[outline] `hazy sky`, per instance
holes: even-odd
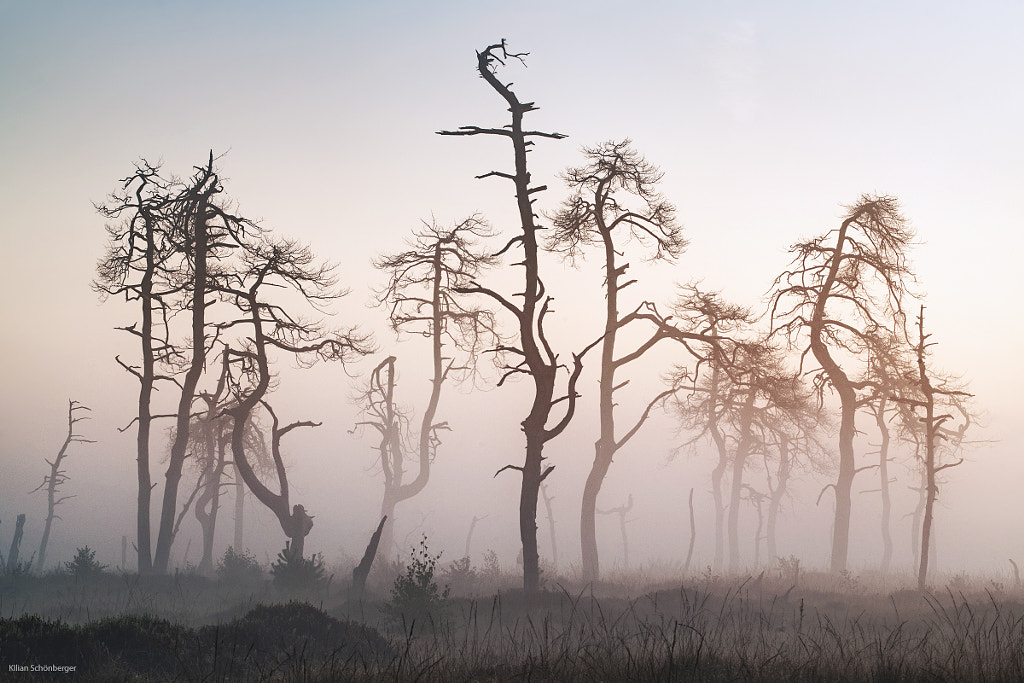
[[[133,311],[112,301],[101,306],[88,286],[104,245],[103,221],[93,209],[142,156],[184,176],[213,149],[238,210],[338,261],[351,294],[337,307],[339,317],[377,331],[382,352],[423,353],[414,343],[395,346],[379,311],[366,308],[370,286],[381,281],[368,259],[395,249],[422,218],[449,222],[479,209],[498,229],[514,229],[510,187],[472,176],[511,164],[501,140],[441,138],[434,131],[466,124],[502,125],[507,116],[500,100],[475,74],[475,50],[504,38],[528,60],[502,74],[522,98],[539,104],[530,126],[567,133],[567,141],[540,141],[531,159],[533,178],[552,187],[539,201],[548,210],[563,196],[556,172],[579,161],[579,146],[628,137],[665,172],[663,191],[677,206],[692,245],[674,270],[647,274],[648,297],[669,301],[672,282],[698,278],[735,300],[757,308],[795,240],[833,228],[844,205],[869,192],[897,194],[922,243],[912,253],[940,367],[964,375],[986,415],[988,446],[976,448],[943,488],[937,532],[942,563],[1003,570],[1007,557],[1024,558],[1018,527],[1023,516],[1024,442],[1018,434],[1024,322],[1019,266],[1024,218],[1024,5],[1018,2],[661,2],[304,2],[291,5],[257,2],[0,2],[0,318],[5,322],[0,341],[0,547],[6,548],[16,512],[29,513],[26,548],[37,545],[46,498],[29,495],[60,443],[68,397],[95,408],[88,434],[100,443],[80,449],[68,463],[70,500],[54,533],[54,548],[85,541],[111,555],[134,523],[132,436],[115,432],[130,419],[138,384],[114,364],[113,355],[136,353],[130,339],[112,327],[130,322]],[[420,525],[457,557],[472,515],[491,515],[478,528],[474,548],[496,547],[514,559],[516,479],[493,470],[520,457],[521,388],[452,401],[454,431],[423,501],[407,508],[396,538]],[[359,554],[380,506],[369,441],[351,437],[353,382],[338,368],[320,368],[281,382],[281,418],[324,420],[324,428],[294,438],[297,495],[318,518],[307,549]],[[617,459],[601,501],[606,508],[636,494],[635,557],[676,559],[688,541],[682,499],[695,486],[708,514],[707,458],[667,462],[671,424],[661,419],[638,446]],[[561,559],[578,563],[577,506],[594,439],[591,414],[551,449]],[[811,563],[824,564],[831,509],[812,505],[819,483],[789,513],[782,536]],[[596,304],[575,298],[599,296],[594,277],[567,272],[551,279],[563,335],[581,326],[572,313]],[[877,561],[876,496],[858,494],[852,567]],[[601,541],[606,566],[619,550],[614,525],[607,520]],[[681,530],[669,545],[645,531],[657,519]],[[422,402],[426,386],[409,371],[409,403]],[[709,562],[710,528],[699,533],[699,556]],[[271,548],[280,544],[275,521],[263,519]],[[855,491],[878,486],[864,474]],[[450,498],[453,488],[481,493]],[[350,371],[368,372],[373,359]]]

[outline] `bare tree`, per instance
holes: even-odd
[[[822,441],[828,427],[827,416],[812,405],[810,396],[802,394],[793,397],[797,400],[784,410],[774,411],[768,415],[761,445],[764,461],[768,502],[765,531],[766,551],[769,558],[778,558],[777,541],[777,525],[784,501],[789,491],[789,485],[798,468],[821,474],[829,473],[828,450]],[[777,459],[772,477],[772,456]]]
[[[620,380],[619,371],[642,357],[662,339],[675,339],[690,342],[708,341],[703,335],[684,332],[668,324],[650,302],[644,302],[629,314],[622,315],[619,310],[620,292],[638,280],[625,278],[630,264],[625,259],[625,246],[631,243],[647,251],[641,257],[651,261],[674,261],[687,245],[675,217],[675,208],[660,195],[657,186],[663,175],[658,168],[648,162],[627,141],[609,142],[582,150],[587,161],[584,166],[568,169],[563,176],[572,193],[553,217],[554,230],[547,243],[549,248],[562,253],[574,263],[583,257],[587,247],[598,247],[603,255],[605,315],[601,349],[599,400],[600,433],[595,445],[595,457],[584,488],[580,520],[583,574],[586,580],[595,580],[600,576],[595,517],[597,499],[614,457],[635,435],[650,416],[652,408],[667,398],[673,390],[668,388],[651,398],[622,435],[616,431],[616,393],[628,384],[630,380]],[[645,328],[643,340],[625,350],[617,347],[620,333],[638,326]]]
[[[956,448],[961,444],[972,420],[964,401],[971,395],[954,387],[948,378],[937,377],[927,366],[928,348],[935,344],[927,342],[931,335],[924,332],[924,308],[922,304],[918,318],[918,342],[913,349],[916,357],[918,374],[915,389],[920,397],[914,398],[902,397],[898,399],[913,408],[924,435],[924,468],[925,502],[920,545],[922,549],[930,548],[934,516],[934,506],[938,492],[937,476],[939,472],[960,465],[964,460],[960,457],[954,462],[940,463],[938,453],[940,440],[951,440]],[[918,572],[918,589],[923,591],[926,585],[929,563],[929,552],[921,551]],[[943,426],[954,418],[952,411],[958,412],[961,422],[957,429],[951,430]],[[952,412],[941,412],[948,409]]]
[[[894,480],[890,475],[889,465],[891,461],[892,436],[889,422],[901,418],[901,404],[894,400],[908,391],[908,378],[912,374],[906,356],[909,347],[893,334],[886,333],[870,345],[866,378],[874,387],[874,395],[865,401],[865,407],[874,419],[879,434],[878,463],[880,485],[878,491],[881,498],[881,519],[880,526],[883,548],[880,570],[883,574],[889,572],[893,553],[891,522],[892,511],[891,486]]]
[[[117,361],[140,380],[138,452],[140,572],[166,573],[179,512],[178,490],[187,453],[192,409],[215,337],[210,333],[206,310],[217,301],[212,283],[219,275],[221,261],[249,235],[259,232],[257,225],[228,213],[226,201],[216,197],[223,192],[211,151],[208,161],[197,167],[189,181],[164,180],[156,167],[140,162],[136,174],[123,182],[124,191],[99,210],[109,218],[124,218],[124,225],[108,229],[110,240],[106,257],[100,262],[95,287],[103,296],[123,295],[130,301],[139,300],[142,306],[141,322],[122,328],[142,339],[142,367]],[[156,546],[150,558],[150,520],[151,485],[149,444],[152,422],[155,417],[175,417],[175,428],[163,490]],[[157,380],[172,380],[178,388],[176,412],[163,416],[152,415],[151,403]],[[180,346],[173,343],[169,320],[178,312],[188,312],[191,322],[187,343]]]
[[[185,189],[174,197],[171,212],[173,230],[171,234],[177,241],[177,248],[185,256],[183,272],[185,296],[180,305],[191,313],[190,348],[175,415],[175,438],[172,444],[165,478],[157,542],[153,562],[156,573],[166,573],[172,544],[175,536],[174,521],[178,505],[178,489],[189,443],[189,425],[199,382],[205,372],[207,356],[216,340],[216,334],[208,334],[207,308],[216,302],[217,278],[223,276],[217,264],[247,239],[254,239],[261,230],[255,223],[229,213],[225,201],[218,201],[214,198],[224,190],[213,164],[212,151],[206,164],[195,168],[195,172]]]
[[[822,391],[828,385],[840,399],[839,464],[835,490],[835,508],[830,567],[836,573],[847,568],[851,511],[851,488],[857,471],[854,448],[856,414],[864,400],[863,392],[872,386],[868,381],[855,379],[859,374],[849,366],[853,363],[863,364],[869,347],[883,328],[898,334],[905,322],[902,300],[913,277],[905,256],[914,234],[900,212],[896,198],[864,195],[848,210],[839,227],[813,239],[796,243],[789,251],[795,255],[791,264],[775,281],[770,312],[774,330],[785,333],[791,343],[802,349],[801,360],[810,354],[820,367],[815,380]]]
[[[202,572],[212,572],[214,568],[214,542],[222,492],[228,484],[225,480],[226,470],[234,464],[226,455],[231,440],[232,420],[224,411],[231,407],[230,396],[227,390],[228,354],[222,353],[222,372],[216,388],[213,392],[201,391],[199,396],[206,409],[194,415],[190,423],[189,452],[186,460],[196,474],[195,486],[187,499],[194,501],[194,515],[201,528],[203,537],[202,556],[197,569]],[[245,449],[259,475],[273,474],[275,468],[259,422],[254,415],[247,423],[245,438]],[[240,497],[236,501],[236,536],[240,533],[243,520],[237,509]],[[235,467],[236,494],[238,485],[245,487]],[[235,550],[242,551],[243,545],[236,537]],[[171,442],[175,441],[172,429]]]
[[[415,440],[418,470],[413,481],[405,481],[405,438],[408,431],[405,416],[395,403],[396,357],[387,357],[372,373],[363,400],[368,420],[363,423],[376,429],[380,434],[379,453],[385,481],[381,515],[388,518],[381,541],[386,549],[391,549],[396,505],[416,495],[426,487],[439,440],[438,432],[448,428],[447,422],[436,422],[443,384],[450,379],[458,381],[475,376],[477,354],[499,342],[491,311],[466,306],[456,295],[455,288],[469,284],[487,267],[495,263],[495,258],[478,250],[477,241],[491,235],[486,224],[475,214],[448,228],[426,223],[413,236],[406,251],[374,259],[374,266],[388,274],[388,284],[377,292],[378,303],[389,308],[391,325],[396,334],[406,333],[426,337],[431,345],[431,388]]]
[[[728,337],[749,327],[755,319],[749,309],[724,301],[719,292],[705,292],[693,283],[680,288],[679,298],[673,309],[674,314],[690,329],[719,340],[719,344],[711,347],[711,353],[704,362],[711,367],[706,374],[703,390],[698,390],[697,379],[688,367],[682,366],[673,371],[672,384],[677,387],[690,385],[692,391],[685,399],[676,401],[674,411],[682,426],[697,432],[685,445],[691,447],[708,436],[715,445],[718,458],[711,477],[715,517],[715,537],[714,570],[722,570],[725,547],[725,524],[724,479],[730,460],[730,453],[722,425],[722,414],[727,405],[723,387],[728,377],[727,370],[731,362],[734,345]]]
[[[53,521],[61,518],[55,514],[56,507],[73,496],[67,495],[58,497],[61,487],[69,480],[66,471],[61,468],[64,460],[69,454],[69,447],[75,443],[95,443],[95,440],[88,439],[76,432],[75,425],[90,418],[82,414],[76,415],[77,411],[91,411],[88,407],[76,401],[68,399],[67,428],[66,437],[54,460],[45,460],[50,467],[50,473],[45,475],[42,484],[31,492],[45,489],[47,493],[48,509],[38,555],[38,562],[37,566],[40,570],[44,567],[47,547]]]
[[[276,414],[264,400],[272,383],[269,353],[272,349],[292,354],[300,365],[308,367],[319,361],[337,361],[345,363],[372,351],[370,339],[353,328],[340,332],[327,330],[319,323],[302,319],[282,306],[264,298],[267,289],[289,289],[318,312],[346,293],[337,289],[333,265],[317,262],[309,248],[292,240],[272,238],[265,233],[243,245],[238,266],[217,281],[217,292],[230,301],[241,315],[236,319],[217,324],[220,333],[235,329],[244,329],[244,337],[238,346],[227,346],[228,380],[233,396],[233,406],[223,411],[232,417],[231,443],[233,462],[249,490],[275,514],[287,538],[291,557],[302,558],[304,540],[312,526],[312,519],[301,505],[291,506],[286,468],[280,450],[281,438],[293,429],[319,424],[308,421],[297,421],[281,427]],[[275,464],[278,493],[274,492],[259,479],[246,452],[246,430],[253,413],[261,404],[272,417],[271,451]]]
[[[522,60],[527,54],[509,52],[504,40],[477,53],[477,70],[486,83],[507,103],[511,118],[510,123],[499,128],[464,126],[454,131],[438,131],[443,135],[469,136],[484,135],[505,138],[513,145],[514,172],[491,170],[478,178],[497,177],[514,183],[520,230],[495,256],[517,247],[522,250],[523,288],[515,296],[523,299],[520,304],[492,289],[475,282],[455,290],[461,293],[486,295],[516,319],[518,330],[517,341],[499,348],[512,359],[498,385],[512,375],[525,374],[533,381],[534,395],[529,413],[521,423],[526,439],[526,452],[522,466],[510,464],[500,470],[513,469],[522,474],[519,523],[523,554],[524,589],[529,595],[538,592],[540,578],[536,520],[540,485],[554,467],[544,465],[543,445],[564,431],[575,413],[577,393],[576,386],[582,367],[582,358],[586,351],[574,355],[564,394],[556,397],[556,385],[561,365],[545,334],[545,319],[550,310],[551,300],[540,277],[537,215],[533,211],[533,195],[547,188],[543,185],[531,186],[531,176],[527,166],[527,153],[535,138],[562,139],[565,135],[525,129],[522,122],[526,113],[537,109],[533,102],[521,102],[509,85],[498,79],[497,72],[510,59]],[[564,401],[566,411],[549,426],[553,408]]]
[[[121,222],[107,225],[108,239],[106,253],[97,265],[97,277],[91,286],[104,299],[123,296],[126,302],[139,302],[140,319],[132,324],[118,328],[138,338],[141,348],[141,366],[130,365],[117,356],[118,364],[138,379],[140,386],[137,415],[131,422],[137,422],[137,547],[139,573],[152,572],[151,515],[152,478],[150,467],[150,442],[153,419],[152,403],[156,382],[171,378],[158,372],[159,364],[178,353],[170,341],[168,318],[172,311],[170,299],[181,289],[174,276],[180,255],[169,235],[169,217],[172,183],[161,177],[159,168],[143,160],[136,164],[135,173],[121,181],[121,191],[113,193],[107,204],[95,207],[105,218]]]
[[[731,465],[727,528],[729,572],[737,572],[740,566],[739,519],[744,490],[748,490],[750,499],[757,501],[759,516],[761,511],[762,494],[755,492],[744,480],[744,472],[757,452],[765,453],[778,425],[785,413],[801,411],[805,408],[805,397],[798,377],[785,372],[779,352],[764,341],[737,343],[731,355],[729,371],[719,377],[716,424]],[[704,382],[704,395],[710,397],[712,393],[709,380]],[[698,405],[698,412],[705,412]]]

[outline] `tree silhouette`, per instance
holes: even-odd
[[[379,452],[384,481],[381,516],[388,519],[383,529],[381,542],[386,549],[391,549],[396,505],[416,495],[425,488],[440,439],[437,432],[448,428],[447,422],[436,422],[443,384],[450,379],[457,381],[474,377],[478,355],[501,341],[496,332],[493,313],[485,309],[469,307],[456,295],[455,288],[469,284],[496,259],[479,251],[477,241],[491,234],[486,224],[477,216],[471,216],[448,228],[424,223],[423,228],[415,232],[406,251],[374,259],[374,266],[388,274],[388,283],[376,293],[379,304],[388,308],[391,325],[396,334],[408,333],[429,338],[431,349],[431,390],[424,408],[413,448],[417,455],[417,472],[413,481],[405,481],[407,420],[395,402],[396,358],[389,356],[373,371],[362,399],[367,420],[361,423],[372,427],[380,433]]]
[[[940,440],[949,440],[958,448],[973,420],[964,402],[971,395],[955,387],[949,379],[935,375],[927,366],[928,348],[935,344],[927,342],[931,335],[924,332],[924,308],[922,304],[918,317],[918,342],[913,348],[917,366],[917,375],[914,388],[918,397],[898,397],[899,401],[911,407],[923,433],[924,449],[923,465],[925,489],[925,502],[920,545],[922,549],[930,548],[934,514],[934,505],[938,493],[937,476],[939,472],[960,465],[963,461],[963,457],[954,462],[940,463],[938,453]],[[918,569],[918,589],[923,591],[926,585],[929,563],[929,552],[922,550]],[[954,411],[958,414],[961,421],[957,429],[953,430],[943,426],[954,418]]]
[[[53,521],[61,518],[54,513],[56,507],[73,496],[67,495],[58,497],[61,487],[69,480],[66,471],[61,468],[66,457],[70,454],[68,450],[73,443],[95,443],[95,441],[84,437],[76,431],[76,424],[90,418],[86,415],[80,414],[76,415],[76,412],[83,411],[91,412],[91,409],[77,401],[69,399],[68,405],[66,438],[53,461],[45,460],[50,467],[50,473],[45,475],[43,481],[33,492],[45,489],[47,493],[48,510],[40,543],[37,566],[40,570],[44,567],[47,547]]]
[[[545,333],[545,319],[549,312],[552,299],[547,293],[540,274],[537,217],[533,210],[533,195],[547,188],[543,185],[531,186],[531,176],[527,164],[527,154],[535,138],[562,139],[564,134],[524,129],[523,116],[537,108],[532,102],[522,102],[507,83],[500,81],[496,73],[511,59],[522,61],[526,54],[509,52],[504,40],[477,53],[477,71],[487,84],[507,103],[511,118],[510,123],[499,128],[464,126],[454,131],[438,131],[443,135],[466,136],[484,135],[505,138],[513,145],[514,172],[491,170],[477,178],[498,177],[514,184],[520,229],[495,256],[515,248],[522,249],[522,259],[515,264],[523,268],[523,287],[514,297],[522,298],[521,303],[475,282],[456,290],[462,293],[488,296],[517,321],[518,333],[516,341],[499,348],[511,359],[499,385],[512,375],[525,374],[533,381],[534,395],[529,413],[521,423],[526,439],[526,454],[522,465],[508,465],[500,470],[513,469],[522,474],[519,523],[523,554],[524,589],[530,595],[539,589],[539,563],[536,519],[540,485],[553,469],[544,465],[543,446],[564,431],[576,411],[576,385],[582,369],[582,358],[586,351],[574,355],[564,394],[556,397],[556,385],[561,364]],[[565,412],[549,426],[553,408],[564,401]]]
[[[186,187],[172,199],[170,213],[172,229],[169,234],[177,241],[176,248],[182,253],[184,266],[178,275],[183,278],[184,297],[180,305],[191,314],[190,345],[187,362],[183,360],[184,376],[181,381],[175,420],[175,438],[172,444],[165,478],[157,543],[153,560],[154,570],[158,573],[166,573],[171,548],[175,535],[174,521],[177,510],[178,491],[189,442],[189,425],[199,382],[205,371],[208,355],[216,338],[216,334],[208,334],[207,308],[215,303],[216,280],[224,275],[217,264],[248,239],[253,239],[260,229],[255,223],[227,212],[226,201],[215,199],[223,190],[211,151],[207,164],[195,168],[195,172]]]
[[[137,544],[139,573],[152,572],[151,513],[152,484],[150,446],[153,419],[160,417],[152,414],[153,393],[158,381],[172,379],[158,371],[161,364],[176,356],[178,352],[171,342],[168,318],[173,312],[172,299],[180,292],[182,284],[175,275],[180,266],[180,253],[170,235],[170,213],[175,184],[161,176],[159,167],[142,160],[136,164],[135,173],[121,180],[121,190],[112,194],[107,203],[95,207],[106,219],[119,222],[107,225],[108,241],[105,255],[97,265],[97,276],[91,286],[103,299],[123,296],[126,302],[138,302],[140,319],[129,325],[117,328],[138,338],[141,349],[141,365],[132,365],[116,357],[118,364],[139,380],[140,387],[136,417],[131,421],[137,424]]]
[[[690,387],[691,393],[688,399],[675,401],[674,411],[681,425],[697,432],[685,445],[691,447],[705,438],[710,438],[715,446],[718,458],[712,473],[712,489],[715,517],[715,547],[713,568],[717,571],[722,570],[725,548],[725,511],[723,482],[731,458],[722,424],[722,413],[727,405],[723,388],[735,346],[729,336],[743,331],[753,323],[754,319],[750,310],[725,301],[719,292],[705,292],[693,283],[681,287],[678,299],[673,308],[674,316],[689,329],[718,340],[703,362],[711,368],[704,374],[704,385],[698,391],[697,380],[690,368],[683,366],[673,371],[671,381],[677,389]]]
[[[240,317],[217,324],[218,333],[223,334],[231,330],[243,330],[238,341],[226,346],[227,380],[233,396],[233,405],[223,411],[232,417],[231,448],[234,463],[249,490],[275,514],[289,542],[289,552],[293,558],[302,558],[305,538],[312,526],[312,519],[301,505],[291,506],[287,473],[280,450],[281,438],[294,429],[319,424],[308,421],[297,421],[281,427],[276,414],[264,399],[271,387],[270,350],[291,353],[300,366],[309,367],[320,361],[335,361],[347,363],[372,351],[370,339],[353,328],[342,331],[327,330],[320,323],[305,320],[292,311],[265,298],[266,290],[288,290],[319,312],[346,293],[337,289],[333,265],[317,262],[309,248],[293,240],[274,238],[262,232],[257,238],[243,244],[235,267],[218,279],[215,290],[235,307]],[[246,451],[247,424],[260,404],[272,417],[271,452],[275,465],[278,492],[274,492],[260,480]]]
[[[786,335],[790,343],[801,349],[801,366],[809,353],[819,366],[815,381],[822,392],[828,385],[840,399],[839,452],[838,475],[834,486],[835,507],[830,566],[834,573],[847,568],[851,511],[851,487],[857,471],[853,442],[856,431],[856,414],[865,399],[864,392],[873,386],[869,380],[854,379],[859,375],[851,366],[865,364],[865,356],[883,329],[898,335],[905,322],[902,300],[913,277],[905,256],[914,235],[901,213],[895,197],[864,195],[848,210],[839,227],[810,240],[798,242],[789,249],[794,256],[791,266],[775,279],[772,296],[771,316],[773,330]]]
[[[647,420],[653,407],[667,398],[674,391],[668,388],[651,398],[622,435],[616,431],[616,392],[629,384],[619,378],[619,371],[642,357],[661,340],[708,341],[703,335],[684,332],[670,325],[650,302],[643,302],[632,312],[622,315],[619,310],[620,292],[638,280],[625,278],[629,264],[625,259],[625,247],[631,243],[647,252],[637,255],[651,261],[673,261],[687,245],[675,218],[675,208],[656,191],[663,174],[645,159],[625,140],[583,149],[586,165],[566,170],[564,177],[572,193],[561,209],[552,216],[554,230],[547,242],[548,248],[562,253],[573,262],[583,258],[588,247],[597,247],[603,253],[605,316],[603,329],[598,401],[601,432],[595,444],[595,457],[584,488],[580,520],[583,576],[592,582],[600,576],[595,517],[597,499],[614,457],[632,438]],[[645,327],[643,340],[624,351],[617,347],[620,333],[639,326]]]

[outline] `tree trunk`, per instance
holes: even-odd
[[[536,434],[532,438],[528,430],[526,459],[523,466],[520,502],[520,519],[519,523],[523,554],[524,590],[527,594],[538,593],[540,584],[540,576],[536,518],[540,484],[542,480],[542,453],[543,443]]]
[[[209,195],[214,191],[209,187],[198,197],[196,209],[191,219],[194,230],[192,237],[193,243],[194,272],[192,286],[192,356],[190,366],[183,381],[177,412],[175,440],[172,445],[165,482],[156,552],[154,556],[154,571],[159,574],[167,573],[171,546],[174,539],[173,523],[177,510],[177,495],[189,439],[189,426],[193,401],[196,393],[196,388],[205,368],[206,354],[206,326],[207,264],[209,247],[208,208]]]
[[[199,572],[213,573],[214,565],[214,545],[216,524],[220,505],[219,501],[221,493],[221,482],[226,464],[226,438],[222,438],[218,435],[215,453],[208,453],[208,460],[212,468],[204,486],[204,490],[195,503],[195,515],[201,526],[203,537],[203,554],[198,567]]]
[[[855,474],[855,457],[853,443],[855,432],[855,399],[853,389],[839,390],[842,402],[842,411],[839,438],[840,454],[839,471],[835,487],[835,510],[830,567],[832,574],[846,570],[848,562],[848,552],[851,521],[852,486]]]
[[[583,581],[588,582],[596,581],[599,577],[599,560],[596,533],[596,510],[597,498],[611,462],[611,455],[600,438],[595,445],[595,458],[585,483],[582,500],[581,511],[581,541]]]
[[[19,570],[19,564],[20,546],[23,536],[23,531],[26,518],[26,514],[19,514],[16,519],[16,526],[10,547],[7,563],[7,574],[13,574]]]
[[[879,459],[879,467],[881,502],[881,532],[883,543],[883,553],[880,567],[880,571],[883,575],[889,573],[893,551],[893,545],[891,531],[891,495],[888,471],[888,456],[890,441],[889,429],[885,419],[885,413],[887,405],[887,399],[883,395],[876,410],[876,423],[879,429],[880,436]]]
[[[53,520],[55,517],[55,508],[56,500],[55,479],[58,475],[57,468],[55,465],[52,469],[50,484],[47,491],[48,497],[48,513],[44,525],[44,530],[41,538],[38,556],[37,568],[41,571],[44,567],[47,547]]]
[[[244,506],[245,486],[236,466],[235,473],[235,501],[233,546],[236,553],[242,553],[244,549]]]
[[[767,519],[766,535],[767,553],[771,561],[778,557],[776,538],[777,521],[788,485],[792,466],[789,453],[789,439],[783,436],[780,443],[780,459],[776,485],[772,492]]]
[[[741,496],[743,485],[743,473],[746,461],[749,454],[751,442],[751,431],[754,403],[757,393],[752,384],[744,403],[741,420],[739,440],[733,462],[730,503],[728,521],[729,556],[729,573],[737,573],[739,569],[740,556],[739,543],[739,513],[741,506]]]
[[[683,571],[684,577],[688,574],[695,545],[696,531],[693,503],[694,489],[691,488],[688,499],[690,527],[690,537],[689,544]]]
[[[136,444],[138,492],[137,499],[137,536],[138,574],[143,575],[153,573],[151,538],[152,479],[150,469],[150,444],[152,421],[151,402],[155,379],[155,357],[153,333],[154,281],[156,266],[156,234],[153,216],[146,216],[146,266],[141,283],[140,294],[142,309],[142,319],[140,333],[142,349],[142,365],[140,375],[140,389],[138,403],[138,427]]]
[[[386,489],[380,512],[382,520],[385,520],[381,535],[378,540],[381,551],[386,557],[391,556],[392,558],[395,551],[394,543],[394,520],[396,501],[389,495]]]
[[[303,505],[295,504],[292,509],[291,523],[287,534],[290,540],[290,553],[293,559],[302,559],[304,555],[304,542],[306,537],[313,527],[313,523],[312,519],[306,512]]]
[[[353,593],[356,598],[361,597],[365,590],[366,581],[374,559],[377,552],[382,533],[386,522],[386,518],[382,518],[377,528],[371,537],[361,561],[353,570]]]
[[[541,490],[548,520],[552,554],[552,563],[556,570],[559,564],[555,525],[553,514],[552,502],[552,498],[548,496],[546,486],[542,485]]]

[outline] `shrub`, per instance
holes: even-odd
[[[420,540],[419,549],[413,549],[404,573],[397,576],[391,591],[391,599],[384,605],[385,613],[398,620],[404,616],[416,618],[429,614],[440,615],[447,606],[450,590],[447,585],[442,592],[434,578],[441,553],[432,556],[428,550],[426,535]]]
[[[286,604],[258,605],[244,615],[224,624],[204,626],[198,629],[199,642],[208,653],[218,646],[226,654],[221,663],[229,672],[245,672],[246,668],[271,669],[285,659],[298,653],[308,662],[331,656],[343,661],[372,662],[378,658],[391,656],[391,649],[386,640],[373,628],[348,621],[340,621],[308,603],[292,601]]]
[[[95,559],[95,551],[91,550],[88,546],[77,547],[76,555],[73,560],[65,563],[65,571],[73,576],[77,578],[86,578],[96,576],[103,573],[107,566],[99,563]]]
[[[229,546],[218,564],[216,571],[218,579],[224,582],[249,584],[258,582],[263,577],[263,572],[254,556],[247,551],[236,552],[233,547]]]
[[[318,589],[329,583],[330,577],[325,577],[325,568],[322,553],[314,554],[308,558],[294,556],[289,549],[289,545],[286,541],[285,549],[279,553],[277,559],[270,568],[274,587],[286,591],[306,591]]]

